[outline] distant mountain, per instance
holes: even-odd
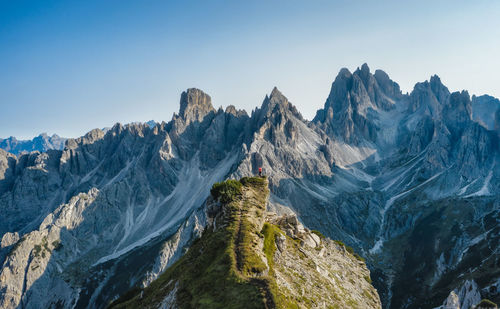
[[[151,121],[147,121],[146,123],[150,128],[154,128],[158,123],[153,120],[149,120]]]
[[[306,121],[295,107],[276,87],[250,115],[232,106],[215,110],[208,94],[193,88],[182,93],[179,112],[169,121],[152,126],[144,124],[115,125],[107,131],[96,129],[77,139],[67,139],[65,149],[15,156],[0,149],[0,235],[1,239],[0,308],[43,307],[102,308],[128,291],[141,290],[154,284],[178,260],[193,248],[198,249],[196,239],[211,227],[210,189],[215,182],[255,175],[261,166],[269,182],[268,211],[283,215],[295,215],[306,228],[319,231],[327,237],[341,240],[365,258],[384,308],[428,308],[475,303],[479,297],[500,302],[500,111],[485,112],[495,99],[471,98],[467,91],[450,92],[437,75],[416,84],[410,94],[403,94],[398,85],[381,69],[372,73],[366,64],[352,72],[343,68],[333,83],[325,103],[312,121]],[[318,273],[335,277],[340,287],[349,279],[340,271],[325,273],[319,268]],[[354,302],[346,307],[358,308]]]
[[[56,134],[49,136],[45,133],[43,133],[31,140],[18,140],[14,137],[10,137],[5,139],[0,138],[0,148],[13,154],[18,155],[22,152],[26,152],[37,151],[44,152],[51,149],[62,150],[67,139],[59,136]]]
[[[0,138],[0,149],[4,149],[4,150],[13,154],[18,155],[23,152],[29,152],[34,151],[45,152],[48,150],[63,150],[66,142],[67,138],[61,137],[56,134],[49,136],[45,133],[43,133],[31,140],[18,140],[12,136],[8,138],[4,139]],[[151,128],[152,128],[158,124],[153,119],[145,123]],[[105,132],[110,128],[103,128],[102,130]],[[136,123],[140,125],[140,122]]]

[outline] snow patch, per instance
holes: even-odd
[[[490,171],[484,181],[482,188],[478,191],[469,195],[465,196],[466,198],[476,196],[483,196],[490,195],[489,186],[489,184],[491,180],[493,174],[494,166],[490,169]]]
[[[472,185],[476,183],[478,179],[475,179],[475,180],[468,184],[462,188],[460,190],[458,195],[462,195],[466,193],[467,189]]]

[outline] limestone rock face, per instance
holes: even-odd
[[[311,300],[310,308],[320,308],[337,303],[342,308],[381,308],[381,304],[376,290],[371,287],[370,274],[364,263],[346,251],[344,247],[328,239],[321,240],[316,234],[308,233],[304,235],[303,245],[295,248],[292,240],[288,237],[285,242],[287,250],[278,250],[274,262],[278,286],[286,291],[288,295],[307,300]],[[315,236],[318,238],[314,241],[308,240]]]
[[[496,116],[500,110],[500,100],[488,95],[477,96],[473,95],[472,98],[472,116],[473,120],[477,122],[487,129],[490,130],[495,130],[495,122]]]
[[[460,309],[460,300],[457,294],[453,291],[452,291],[446,300],[442,307],[442,308],[451,309]]]
[[[202,122],[206,115],[211,112],[215,112],[211,102],[211,97],[200,90],[195,88],[191,88],[181,94],[180,106],[180,110],[179,115],[185,120],[187,124],[197,121],[198,122]]]
[[[430,116],[435,119],[439,119],[441,116],[441,112],[444,105],[449,99],[450,93],[447,87],[443,85],[440,79],[436,74],[430,78],[430,81],[421,82],[416,84],[410,96],[410,103],[409,108],[412,113],[419,112]]]
[[[9,247],[10,246],[18,242],[19,240],[19,235],[17,232],[11,233],[10,234],[9,232],[4,234],[1,240],[1,248]]]
[[[477,308],[474,306],[481,301],[481,296],[477,285],[474,280],[466,280],[462,286],[452,291],[444,302],[442,306],[435,308],[444,309],[456,309]]]
[[[443,111],[443,116],[444,120],[448,127],[451,133],[455,135],[461,135],[462,131],[465,126],[471,122],[472,116],[471,103],[469,95],[467,91],[460,92],[456,92],[451,94],[449,101],[449,103],[444,106]]]

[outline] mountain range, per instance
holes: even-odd
[[[53,149],[15,155],[0,149],[0,239],[0,308],[66,307],[81,308],[103,308],[132,288],[146,288],[186,253],[208,224],[210,190],[215,182],[255,175],[262,166],[270,190],[267,211],[282,215],[296,215],[303,225],[350,246],[365,259],[384,308],[433,308],[453,302],[463,308],[487,298],[499,303],[500,273],[500,181],[499,148],[500,126],[500,100],[487,96],[471,97],[467,91],[450,92],[437,75],[416,84],[411,93],[403,94],[397,84],[381,69],[374,72],[365,64],[353,72],[343,68],[334,81],[324,106],[311,121],[305,120],[295,106],[276,88],[250,114],[233,106],[214,110],[210,96],[196,88],[182,92],[179,112],[169,121],[152,126],[139,123],[125,125],[117,124],[108,130],[95,129],[80,138],[66,140],[63,150]]]
[[[66,139],[61,137],[56,134],[50,136],[45,133],[43,133],[30,140],[19,140],[12,136],[8,138],[4,139],[0,138],[0,148],[13,154],[18,155],[23,152],[28,152],[37,151],[42,152],[53,149],[62,150],[64,146]]]
[[[50,136],[46,133],[42,133],[30,140],[19,140],[13,136],[4,139],[0,138],[0,148],[17,156],[24,152],[30,152],[34,151],[45,152],[48,150],[63,150],[67,139],[56,134]],[[154,120],[144,123],[153,128],[157,124]],[[102,130],[105,132],[110,128],[103,128]]]

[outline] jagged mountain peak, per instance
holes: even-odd
[[[341,94],[342,95],[350,91],[359,93],[363,91],[368,92],[368,95],[373,96],[371,92],[382,90],[383,92],[387,92],[392,96],[400,96],[401,92],[398,84],[391,80],[388,74],[382,70],[378,69],[372,74],[367,63],[365,63],[360,67],[359,67],[352,73],[346,68],[341,68],[332,85],[329,97],[336,94]],[[377,101],[376,97],[371,99]],[[361,85],[358,83],[361,81]]]
[[[435,74],[431,76],[429,80],[432,86],[433,84],[436,85],[437,85],[441,84],[442,86],[442,83],[440,77],[436,74]]]
[[[278,89],[276,86],[274,86],[271,92],[270,97],[280,96],[284,96],[283,95]]]
[[[427,88],[431,89],[433,93],[437,96],[438,96],[440,92],[445,92],[450,93],[448,89],[443,83],[440,77],[436,74],[433,74],[429,79],[422,82],[420,82],[416,83],[413,90],[417,88]]]
[[[87,133],[83,136],[75,139],[71,138],[67,140],[65,145],[67,149],[74,149],[81,145],[88,144],[94,144],[97,140],[102,139],[105,135],[107,133],[100,129],[96,128]],[[115,135],[123,129],[123,124],[117,123],[107,132],[112,135]]]
[[[352,74],[349,69],[344,67],[343,69],[342,67],[336,77],[336,81],[338,79],[349,78],[353,75]]]
[[[399,84],[392,80],[386,72],[382,70],[378,69],[377,69],[373,75],[382,91],[388,95],[389,96],[393,97],[397,100],[401,99],[403,96]]]
[[[265,118],[268,119],[273,115],[278,115],[288,117],[287,115],[290,113],[295,117],[303,120],[302,116],[295,106],[289,102],[288,98],[279,91],[277,87],[274,87],[270,95],[266,95],[263,101],[261,108],[255,111],[260,116],[256,118],[260,124]]]
[[[226,114],[230,114],[236,117],[247,116],[248,116],[247,112],[244,110],[239,110],[233,105],[228,105],[225,110],[225,111]]]
[[[179,115],[187,122],[191,122],[196,121],[201,122],[206,115],[211,112],[216,112],[211,102],[211,97],[207,94],[201,90],[196,88],[189,88],[181,94]]]
[[[334,135],[339,139],[351,143],[358,144],[364,140],[375,141],[376,137],[378,111],[388,111],[393,109],[397,101],[403,97],[398,84],[392,81],[386,73],[382,71],[377,71],[376,76],[370,73],[369,66],[365,63],[352,74],[345,68],[341,69],[331,87],[330,93],[324,105],[324,108],[319,110],[313,120],[318,126],[330,134]]]
[[[436,75],[432,75],[430,79],[423,82],[416,83],[410,95],[410,112],[414,112],[420,109],[420,112],[428,115],[435,119],[441,118],[440,117],[444,106],[449,102],[450,92],[446,86],[442,83],[440,78]]]
[[[363,63],[360,69],[361,72],[363,72],[363,74],[367,74],[368,73],[369,75],[370,71],[369,67],[367,63]]]
[[[274,87],[271,93],[268,98],[268,102],[273,105],[277,104],[281,104],[285,106],[288,104],[288,99],[279,91],[277,87]]]
[[[369,80],[371,76],[370,69],[366,62],[361,67],[361,68],[358,67],[354,74],[360,77],[366,85],[369,83]]]
[[[261,110],[265,112],[266,115],[268,115],[276,109],[286,109],[289,103],[288,99],[276,88],[278,87],[274,87],[269,96],[266,94],[261,107]]]
[[[448,89],[442,82],[439,76],[437,75],[432,75],[430,79],[430,86],[434,94],[440,102],[443,102],[447,97],[450,93]]]

